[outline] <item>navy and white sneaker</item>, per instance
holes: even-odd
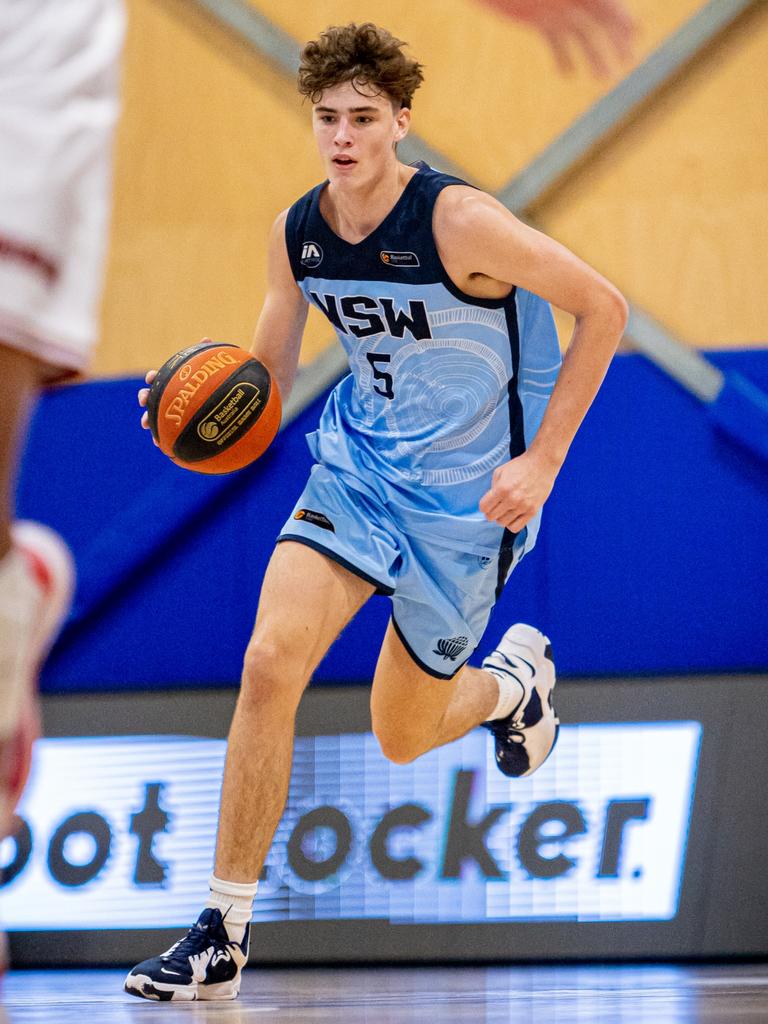
[[[523,695],[517,707],[505,718],[481,724],[494,734],[496,762],[501,772],[510,777],[523,777],[529,775],[542,765],[554,748],[558,738],[559,724],[552,702],[552,693],[556,680],[551,644],[547,637],[530,625],[519,623],[508,628],[497,647],[482,663],[482,668],[498,675],[510,676],[518,681],[523,689]]]
[[[241,971],[248,959],[249,927],[241,944],[231,941],[228,936],[221,913],[218,909],[206,908],[188,934],[162,955],[142,962],[130,972],[126,979],[124,987],[127,992],[138,997],[160,1001],[181,1000],[233,1000],[238,996],[241,982]]]

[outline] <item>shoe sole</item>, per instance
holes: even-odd
[[[146,975],[129,975],[124,984],[124,989],[128,994],[153,1001],[230,1001],[237,998],[240,988],[240,980],[212,985],[201,985],[195,982],[191,985],[177,986],[171,984],[159,983]]]
[[[551,675],[551,682],[548,680],[544,687],[540,689],[539,685],[533,685],[537,692],[543,708],[548,709],[554,722],[554,733],[551,744],[547,753],[541,762],[519,777],[526,777],[531,775],[542,767],[550,757],[555,748],[559,736],[560,722],[551,699],[556,683],[556,673],[551,644],[547,637],[541,634],[545,644],[543,655],[543,660],[549,663]]]

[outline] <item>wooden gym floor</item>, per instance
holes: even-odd
[[[0,1024],[241,1024],[265,1022],[332,1022],[336,1024],[486,1024],[493,1021],[532,1024],[756,1024],[768,1021],[768,964],[613,966],[477,967],[343,969],[247,970],[241,995],[236,1002],[153,1003],[122,993],[123,971],[12,971],[5,980]]]

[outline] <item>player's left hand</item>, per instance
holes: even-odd
[[[492,486],[479,502],[479,507],[488,520],[496,522],[515,533],[520,532],[541,508],[551,492],[558,471],[549,463],[530,450],[495,469],[492,478]]]

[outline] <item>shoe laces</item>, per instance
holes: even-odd
[[[212,944],[217,945],[221,944],[210,932],[208,928],[201,928],[196,925],[185,936],[174,944],[166,953],[162,954],[161,959],[168,961],[176,958],[183,959],[192,954],[197,954]]]
[[[489,730],[495,735],[503,739],[511,740],[512,742],[521,743],[525,742],[523,731],[525,727],[521,717],[512,718],[507,718],[484,723]]]

